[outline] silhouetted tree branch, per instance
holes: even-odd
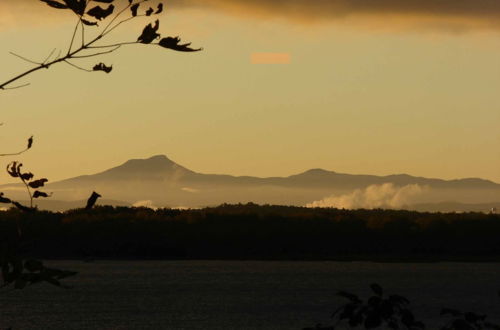
[[[11,54],[23,60],[36,66],[0,84],[0,89],[4,90],[24,87],[30,84],[14,86],[12,84],[28,75],[43,69],[47,69],[58,63],[65,63],[77,69],[89,72],[96,71],[103,71],[107,73],[112,72],[112,67],[100,62],[91,69],[86,69],[69,61],[74,60],[96,57],[114,52],[123,46],[139,44],[158,46],[169,49],[182,52],[194,52],[202,50],[202,48],[195,49],[190,47],[190,43],[181,44],[180,37],[170,37],[162,38],[158,32],[160,24],[159,20],[146,25],[136,41],[127,41],[110,44],[102,44],[104,38],[123,24],[138,18],[157,15],[163,12],[163,2],[153,7],[143,5],[151,0],[39,0],[56,9],[72,11],[78,18],[72,33],[67,51],[62,56],[60,51],[57,56],[53,57],[56,50],[52,50],[45,60],[38,62],[12,52]],[[86,40],[87,29],[99,29],[99,23],[110,20],[98,33],[95,37]],[[126,2],[123,8],[115,14],[115,3]],[[104,8],[99,5],[90,5],[94,2],[104,3],[108,6]],[[125,16],[128,11],[129,16]]]
[[[31,136],[28,140],[27,147],[21,151],[13,153],[0,154],[0,157],[13,156],[20,155],[25,152],[29,150],[32,146],[33,142],[33,136]]]

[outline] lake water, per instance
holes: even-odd
[[[425,321],[431,330],[444,322],[438,315],[442,306],[486,313],[496,322],[500,313],[500,263],[441,263],[395,264],[359,262],[301,262],[215,261],[99,261],[92,263],[69,261],[46,262],[48,266],[78,271],[79,275],[66,281],[73,289],[61,289],[44,284],[31,287],[21,291],[0,291],[0,328],[27,329],[107,329],[111,330],[134,329],[300,329],[320,323],[327,324],[332,311],[345,300],[335,295],[339,289],[367,296],[369,283],[379,282],[388,293],[397,293],[409,298],[417,317]]]

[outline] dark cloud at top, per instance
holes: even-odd
[[[322,22],[355,17],[371,17],[370,23],[393,24],[385,20],[385,16],[390,15],[397,16],[401,21],[410,18],[414,24],[416,19],[426,24],[432,19],[432,25],[439,27],[451,24],[458,28],[462,25],[466,27],[475,26],[500,28],[500,0],[163,0],[168,8],[176,9],[184,8],[213,9],[222,12],[243,16],[249,16],[253,15],[282,18],[294,21]],[[38,0],[0,0],[0,12],[7,13],[14,8],[18,9],[22,7],[28,11],[37,12],[45,5]],[[126,4],[127,0],[116,0],[115,3],[122,2]],[[0,26],[3,20],[0,15]]]
[[[275,15],[284,15],[288,14],[299,15],[342,16],[361,13],[383,13],[416,14],[444,15],[480,17],[500,17],[500,0],[169,0],[171,4],[182,6],[220,6],[228,7],[241,6],[251,8],[266,10],[272,10]]]
[[[315,20],[325,20],[362,15],[380,16],[390,14],[396,15],[423,16],[446,20],[451,18],[455,19],[474,20],[483,25],[499,25],[500,15],[500,0],[170,0],[170,4],[177,6],[202,7],[209,7],[247,14],[256,13],[292,19]]]

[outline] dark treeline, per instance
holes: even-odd
[[[500,215],[473,213],[422,213],[409,211],[316,209],[279,206],[246,205],[225,205],[197,210],[185,210],[114,207],[98,207],[92,210],[74,210],[63,213],[37,212],[26,214],[13,209],[0,214],[0,229],[4,242],[16,228],[17,220],[21,224],[26,253],[48,259],[66,258],[91,259],[95,258],[128,259],[265,259],[411,261],[440,261],[444,260],[477,261],[500,260]]]

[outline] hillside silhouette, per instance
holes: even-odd
[[[344,174],[320,169],[314,169],[286,177],[271,177],[267,178],[198,173],[178,164],[162,154],[146,159],[133,159],[113,168],[91,175],[84,175],[48,184],[46,189],[54,193],[51,199],[39,202],[39,208],[61,211],[82,204],[93,190],[98,191],[109,204],[117,206],[148,205],[159,207],[181,207],[196,208],[219,205],[223,203],[247,203],[304,206],[331,196],[343,196],[356,190],[390,184],[397,189],[412,186],[420,187],[426,192],[403,201],[396,208],[424,211],[488,211],[493,207],[500,207],[500,185],[491,181],[475,178],[452,180],[430,179],[402,174],[385,176]],[[1,189],[18,199],[23,199],[22,194],[15,185],[3,185]],[[389,207],[392,205],[378,205],[375,207]],[[330,206],[343,207],[342,205],[327,205]],[[369,207],[364,204],[357,207]]]

